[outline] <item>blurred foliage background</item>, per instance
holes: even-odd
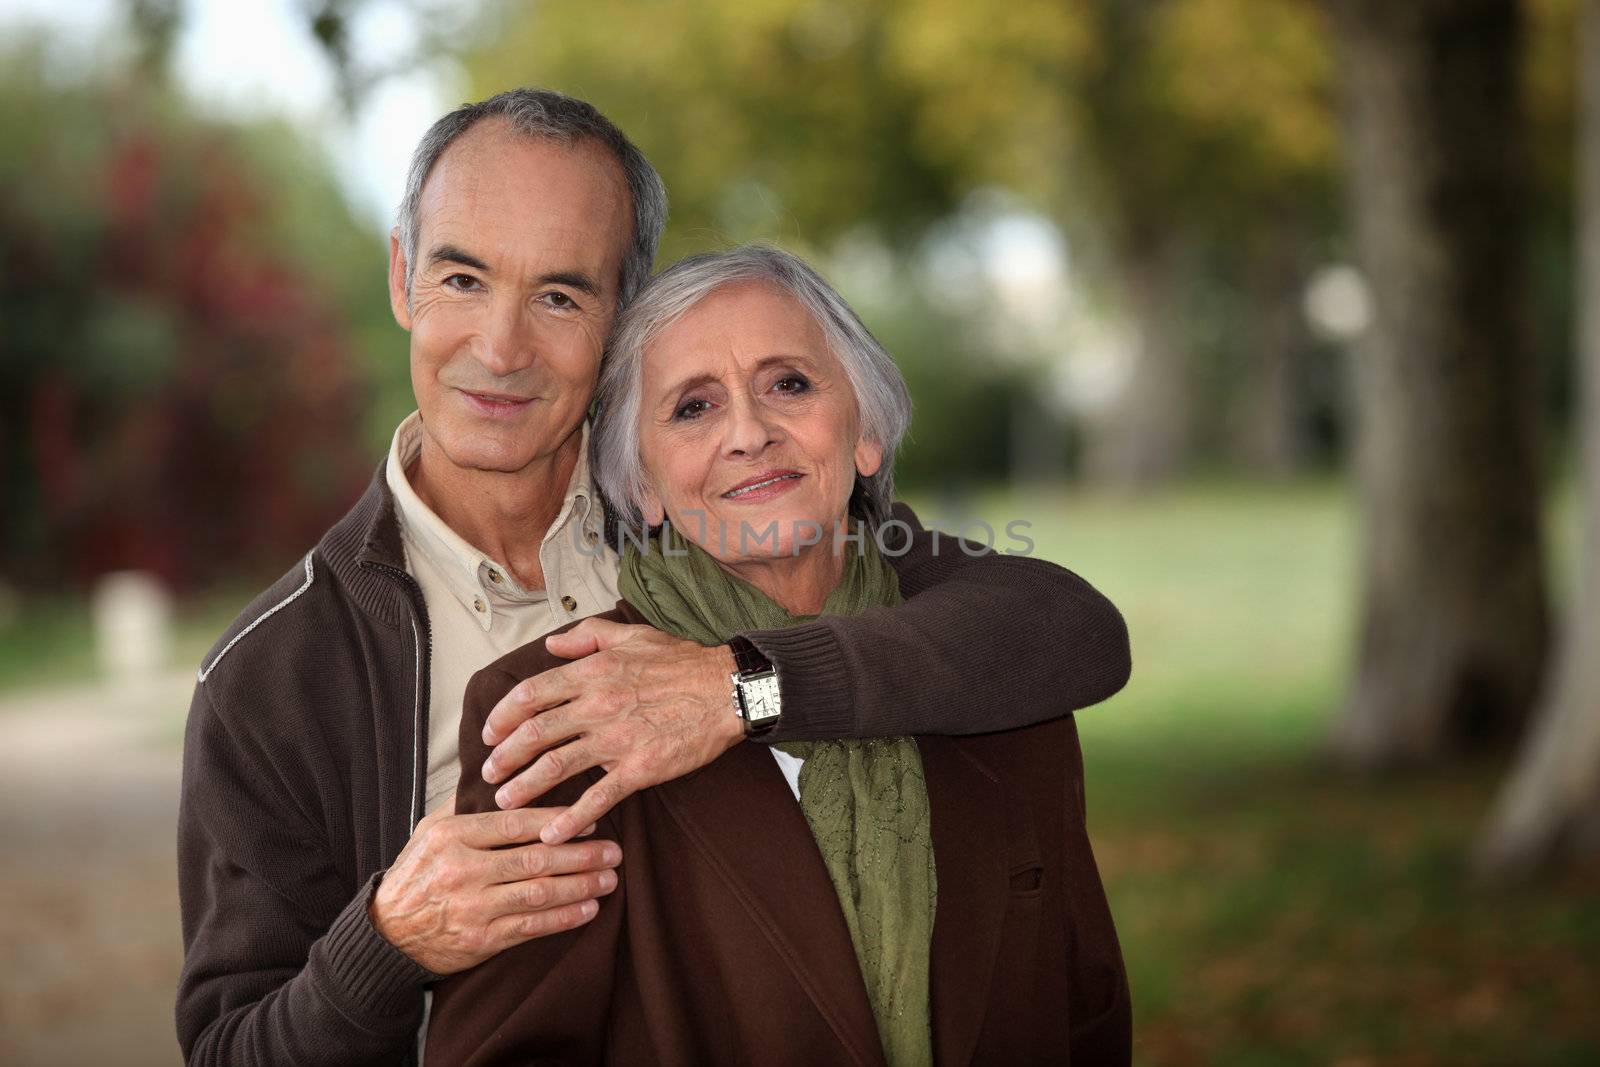
[[[1573,814],[1594,813],[1593,776],[1534,760],[1533,722],[1570,689],[1571,720],[1600,718],[1600,692],[1552,683],[1560,632],[1572,648],[1596,547],[1581,531],[1600,474],[1582,472],[1580,58],[1583,0],[1427,0],[1389,7],[1357,0],[870,0],[712,0],[690,5],[618,0],[303,0],[262,6],[310,51],[323,91],[310,109],[225,108],[185,77],[185,35],[229,6],[198,0],[120,0],[66,26],[0,8],[0,743],[16,801],[0,885],[0,945],[18,961],[0,987],[0,1056],[15,1062],[174,1062],[169,1009],[178,956],[170,835],[185,681],[128,696],[94,660],[89,594],[108,573],[149,571],[178,598],[176,670],[185,672],[250,594],[293,563],[356,497],[410,401],[405,337],[389,316],[383,266],[400,160],[438,112],[519,84],[548,85],[592,100],[638,142],[668,182],[673,212],[660,260],[747,240],[769,240],[814,258],[902,365],[917,407],[899,484],[932,522],[1028,521],[1039,553],[1081,572],[1120,604],[1134,637],[1135,679],[1114,701],[1079,715],[1089,763],[1091,825],[1133,978],[1140,1063],[1591,1063],[1600,1060],[1600,869],[1572,841]],[[50,820],[73,771],[27,780],[18,762],[87,752],[101,770],[141,766],[119,858]],[[1510,852],[1486,846],[1518,776],[1566,784]],[[1384,666],[1385,647],[1414,656],[1418,632],[1461,668],[1419,681]],[[109,914],[71,871],[107,864],[140,908]],[[1533,462],[1496,474],[1461,443],[1528,441]],[[1468,334],[1517,339],[1493,346],[1407,324],[1430,307]],[[1528,639],[1502,649],[1471,621],[1479,609]],[[376,137],[391,165],[376,184],[352,161]],[[1474,583],[1494,560],[1523,575],[1519,591]],[[110,977],[134,992],[109,1016],[94,992]],[[1380,591],[1424,589],[1399,622]],[[424,68],[429,92],[391,92]],[[62,849],[55,875],[29,857]],[[1504,235],[1491,252],[1472,225]]]

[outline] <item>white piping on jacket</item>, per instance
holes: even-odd
[[[203,683],[228,653],[245,637],[267,619],[287,606],[310,588],[314,579],[312,553],[308,552],[304,559],[305,580],[301,585],[281,601],[264,612],[231,639],[215,657],[209,666],[203,666],[197,673],[197,680]]]

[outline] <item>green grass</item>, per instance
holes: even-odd
[[[1131,629],[1135,671],[1125,691],[1078,716],[1086,756],[1091,827],[1127,961],[1135,1000],[1138,1061],[1148,1064],[1574,1064],[1600,1061],[1600,872],[1574,873],[1553,884],[1497,895],[1469,888],[1464,862],[1504,768],[1500,762],[1394,779],[1352,780],[1324,765],[1320,748],[1349,668],[1356,571],[1353,512],[1344,491],[1331,485],[1251,489],[1212,485],[1143,499],[1070,493],[996,493],[944,514],[929,504],[925,518],[981,516],[1000,530],[1013,517],[1031,520],[1039,554],[1076,569],[1120,605]],[[1565,498],[1555,509],[1557,575],[1571,570],[1571,506]]]

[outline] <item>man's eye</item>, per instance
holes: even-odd
[[[457,273],[445,278],[443,284],[447,287],[462,291],[466,291],[478,285],[478,280],[469,275]]]
[[[568,294],[561,292],[552,292],[545,295],[544,300],[552,307],[563,310],[576,308],[577,304]]]
[[[789,375],[780,379],[775,383],[773,388],[782,393],[803,393],[809,389],[810,383],[803,377],[799,375]]]
[[[708,401],[698,399],[687,401],[678,407],[674,413],[674,419],[682,421],[691,420],[698,417],[711,407]]]

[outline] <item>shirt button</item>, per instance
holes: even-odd
[[[486,605],[483,599],[477,598],[473,601],[474,610],[482,614],[486,609]]]
[[[593,546],[599,542],[599,535],[595,532],[591,530],[585,532],[585,541],[589,546]]]
[[[488,573],[491,582],[498,585],[503,582],[503,575],[498,571],[491,568]]]
[[[577,602],[571,595],[566,595],[561,598],[562,607],[568,612],[574,612],[577,608]]]

